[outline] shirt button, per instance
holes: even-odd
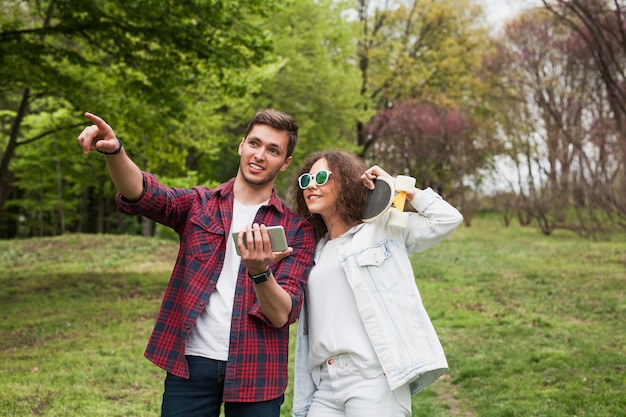
[[[185,329],[188,330],[190,330],[191,326],[192,325],[187,324],[186,326],[185,324]]]
[[[204,306],[205,305],[205,301],[203,300],[202,299],[199,303],[200,306]]]
[[[333,365],[334,361],[333,359],[330,359],[327,361],[328,365]]]

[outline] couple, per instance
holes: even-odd
[[[293,211],[279,199],[273,187],[277,175],[289,166],[298,138],[298,128],[292,116],[269,108],[254,115],[238,148],[240,163],[236,177],[211,190],[201,186],[185,189],[164,187],[153,175],[142,171],[126,154],[122,142],[104,120],[88,112],[84,115],[95,124],[85,128],[77,138],[85,154],[95,150],[105,155],[107,169],[118,191],[117,206],[123,213],[140,214],[174,229],[180,236],[180,249],[145,356],[166,371],[161,416],[219,416],[222,403],[226,417],[279,417],[288,377],[289,326],[299,318],[293,416],[411,416],[411,395],[430,384],[448,369],[444,353],[416,288],[409,255],[429,248],[450,234],[462,222],[462,215],[431,189],[415,189],[406,196],[416,210],[405,229],[386,226],[386,215],[371,223],[361,222],[366,188],[373,188],[377,176],[392,177],[376,165],[368,169],[356,155],[341,151],[322,151],[308,156],[299,172]],[[266,226],[283,225],[289,246],[284,252],[272,252]],[[236,231],[240,232],[236,242],[229,236]]]

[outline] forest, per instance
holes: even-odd
[[[147,220],[119,214],[115,207],[115,192],[100,154],[83,155],[75,137],[90,122],[82,116],[85,110],[99,115],[112,125],[132,160],[170,186],[216,185],[234,176],[238,167],[237,147],[254,112],[272,107],[294,115],[300,127],[300,138],[291,167],[278,177],[277,190],[288,202],[298,163],[311,151],[330,148],[349,150],[395,174],[414,175],[420,188],[430,186],[461,210],[468,228],[476,212],[496,212],[504,227],[515,221],[549,235],[562,228],[592,240],[610,239],[611,233],[626,227],[626,0],[543,0],[533,2],[497,28],[488,24],[485,10],[473,0],[188,0],[12,0],[0,2],[0,239],[53,236],[71,233],[158,234],[160,229]]]

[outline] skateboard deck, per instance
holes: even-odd
[[[363,222],[370,222],[375,220],[383,214],[392,204],[395,194],[393,185],[391,181],[384,177],[379,177],[374,180],[374,190],[367,190],[366,198],[363,217]]]

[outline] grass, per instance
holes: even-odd
[[[626,320],[626,236],[620,234],[611,242],[589,242],[563,231],[547,238],[534,229],[516,227],[502,228],[495,219],[478,218],[470,229],[461,227],[443,243],[413,258],[416,281],[448,356],[451,371],[438,382],[413,398],[414,416],[510,417],[517,416],[626,416]],[[164,373],[143,358],[143,351],[156,316],[177,250],[176,242],[127,236],[69,235],[61,237],[0,242],[0,416],[158,416]],[[288,387],[282,415],[290,416],[292,386]]]

